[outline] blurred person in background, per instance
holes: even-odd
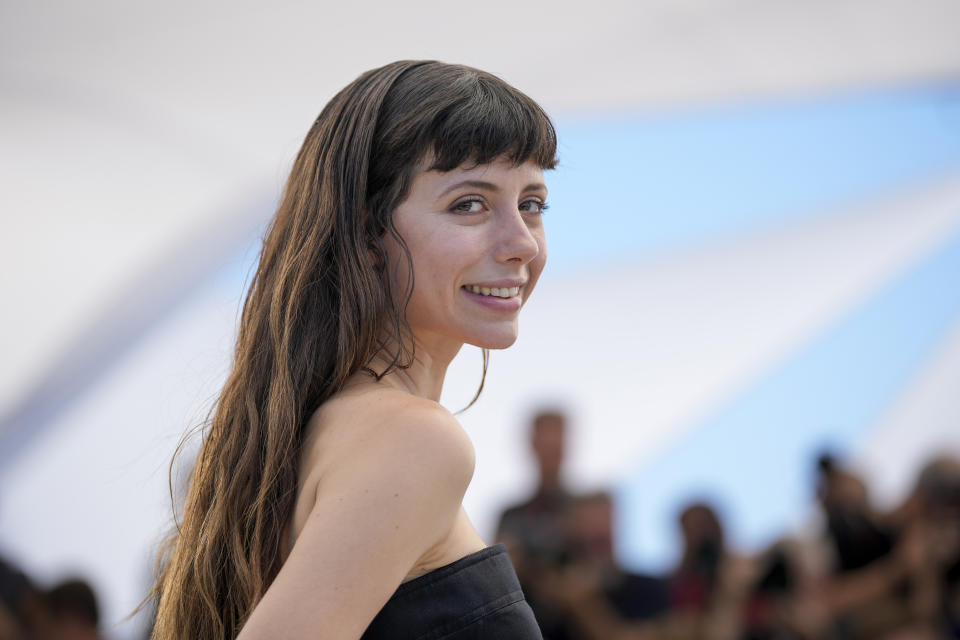
[[[705,503],[691,504],[682,510],[679,519],[679,529],[683,537],[683,554],[677,568],[664,577],[629,573],[618,566],[613,556],[613,503],[608,493],[600,492],[575,499],[570,518],[570,563],[555,573],[551,595],[562,604],[572,623],[572,637],[589,640],[734,640],[740,631],[741,611],[746,597],[751,566],[748,560],[735,557],[726,551],[722,527],[714,509]]]
[[[694,502],[683,508],[677,519],[683,542],[683,548],[680,562],[669,577],[671,635],[678,637],[714,639],[735,637],[739,627],[740,611],[747,592],[750,571],[749,562],[732,554],[727,550],[723,526],[715,508],[705,502]]]
[[[30,587],[29,582],[24,574],[0,557],[0,640],[18,640],[25,637],[24,623],[21,608],[25,593]]]
[[[567,533],[569,562],[557,570],[549,584],[551,597],[562,605],[569,619],[571,637],[593,640],[633,637],[654,637],[656,626],[648,623],[661,619],[669,610],[669,590],[667,581],[661,577],[628,572],[617,563],[614,553],[614,529],[615,517],[614,502],[609,492],[600,491],[574,497],[567,518]]]
[[[872,508],[867,486],[856,474],[840,465],[832,455],[824,454],[817,461],[818,479],[816,494],[824,516],[825,535],[831,559],[825,575],[820,577],[804,595],[802,607],[809,612],[820,638],[876,638],[905,621],[904,599],[906,593],[905,568],[901,555],[895,552],[900,532],[898,524]]]
[[[832,456],[823,454],[818,461],[820,476],[817,494],[826,519],[827,535],[833,549],[835,561],[834,573],[841,574],[861,568],[890,553],[895,542],[896,533],[870,505],[866,486],[861,479],[849,471],[840,468]]]
[[[679,524],[684,543],[680,564],[671,577],[670,592],[672,607],[677,610],[703,611],[709,606],[720,580],[721,566],[724,560],[725,548],[723,529],[715,510],[705,503],[694,503],[683,509],[679,517]]]
[[[79,577],[65,580],[46,590],[40,589],[23,573],[0,559],[0,640],[98,640],[102,637],[98,630],[99,620],[99,607],[95,593],[89,583]]]
[[[820,618],[821,637],[828,638],[923,640],[958,637],[956,619],[957,568],[960,561],[960,464],[952,458],[939,458],[926,465],[919,475],[914,490],[900,506],[889,513],[877,513],[870,506],[865,484],[849,471],[841,469],[831,460],[821,460],[819,465],[822,473],[819,496],[827,516],[828,535],[837,554],[835,567],[805,598],[803,607],[815,618]]]
[[[459,638],[541,639],[504,546],[486,547],[465,514],[461,501],[474,470],[473,446],[453,416],[438,403],[447,367],[465,342],[484,348],[508,348],[517,338],[519,310],[530,295],[545,263],[543,171],[555,167],[556,137],[550,120],[535,102],[501,80],[477,69],[428,61],[400,61],[365,73],[330,100],[307,135],[266,238],[241,318],[233,368],[212,415],[195,468],[180,525],[164,558],[155,592],[159,599],[154,635],[157,640],[228,638],[406,639],[437,633]]]
[[[0,640],[19,640],[22,636],[20,626],[13,613],[2,603],[0,603]]]
[[[887,518],[872,507],[866,484],[853,472],[840,466],[833,456],[822,454],[817,463],[819,474],[817,494],[825,519],[825,533],[833,559],[829,573],[809,597],[817,605],[811,608],[820,611],[825,638],[875,638],[905,623],[907,591],[905,556],[913,542],[904,539],[898,554],[895,549],[901,537],[903,518]]]
[[[93,588],[85,580],[74,578],[62,582],[49,589],[45,594],[52,621],[51,639],[56,640],[100,640],[101,636],[98,629],[99,621],[99,608]]]
[[[777,543],[757,559],[756,573],[743,604],[740,636],[741,640],[803,640],[808,637],[808,625],[799,617],[801,612],[798,606],[798,597],[803,581],[799,564],[791,545],[784,541]]]
[[[573,495],[564,486],[562,471],[566,448],[566,435],[567,425],[565,416],[556,410],[538,412],[531,421],[530,438],[530,449],[536,462],[538,483],[532,496],[520,503],[506,508],[499,519],[496,538],[506,544],[512,555],[523,561],[554,566],[562,563],[566,552],[565,529],[564,524]]]
[[[566,554],[565,521],[573,495],[564,486],[562,471],[566,448],[566,418],[562,413],[550,410],[537,413],[531,422],[530,435],[530,447],[537,469],[537,485],[532,495],[522,502],[506,508],[500,516],[495,538],[506,545],[518,566],[528,564],[554,566],[564,563]]]
[[[960,638],[960,460],[942,455],[931,460],[921,470],[912,493],[901,507],[892,514],[891,518],[897,520],[903,532],[900,554],[906,566],[908,628],[918,636],[924,633],[933,638],[940,637]]]
[[[43,592],[37,588],[27,575],[0,557],[0,640],[11,638],[18,640],[46,640],[52,636],[51,614]]]
[[[507,508],[500,516],[495,539],[506,545],[517,571],[518,576],[547,640],[561,640],[567,637],[566,623],[556,603],[548,595],[551,586],[545,582],[551,580],[554,570],[566,563],[568,558],[566,524],[573,496],[565,487],[562,474],[567,442],[567,418],[562,412],[552,409],[539,411],[533,418],[530,427],[530,450],[536,463],[538,484],[529,499]]]

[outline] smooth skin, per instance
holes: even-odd
[[[530,162],[515,166],[504,159],[489,164],[461,167],[445,173],[420,169],[412,182],[408,198],[394,211],[394,223],[413,256],[414,292],[406,313],[415,340],[415,360],[408,369],[396,371],[378,381],[361,372],[313,414],[307,429],[297,501],[290,531],[292,547],[285,563],[239,635],[240,640],[273,639],[357,640],[400,584],[486,547],[462,509],[462,500],[475,468],[471,441],[453,416],[438,403],[447,367],[464,343],[490,348],[506,348],[517,339],[519,309],[529,297],[547,259],[541,218],[547,194],[540,168]],[[391,275],[401,286],[410,275],[401,249],[387,245]],[[519,286],[516,296],[492,300],[471,291],[472,286]],[[385,369],[385,362],[374,361],[373,369]]]

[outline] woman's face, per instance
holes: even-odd
[[[542,215],[547,194],[541,168],[530,162],[515,167],[509,161],[497,160],[490,164],[462,167],[446,172],[420,170],[414,177],[406,200],[394,210],[394,225],[408,246],[413,263],[414,290],[407,311],[407,320],[419,343],[471,344],[488,348],[506,348],[517,339],[519,310],[530,294],[545,264],[546,254]],[[400,286],[407,282],[408,268],[402,250],[388,239],[387,250],[393,276]]]

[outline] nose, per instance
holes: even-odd
[[[534,224],[528,221],[517,207],[504,211],[500,221],[496,226],[498,235],[495,252],[495,258],[500,262],[506,263],[515,262],[521,264],[526,264],[532,261],[543,249],[540,242],[532,229],[532,224],[540,225],[539,218]]]

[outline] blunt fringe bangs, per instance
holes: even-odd
[[[504,157],[516,165],[531,161],[542,169],[555,169],[557,140],[555,130],[549,118],[539,105],[527,96],[495,76],[474,68],[429,61],[397,64],[410,65],[396,79],[384,99],[380,112],[371,161],[368,195],[372,203],[381,202],[395,207],[406,195],[414,169],[449,171],[464,164],[485,164]],[[385,187],[391,192],[388,196],[380,191]],[[387,186],[396,180],[393,190]]]

